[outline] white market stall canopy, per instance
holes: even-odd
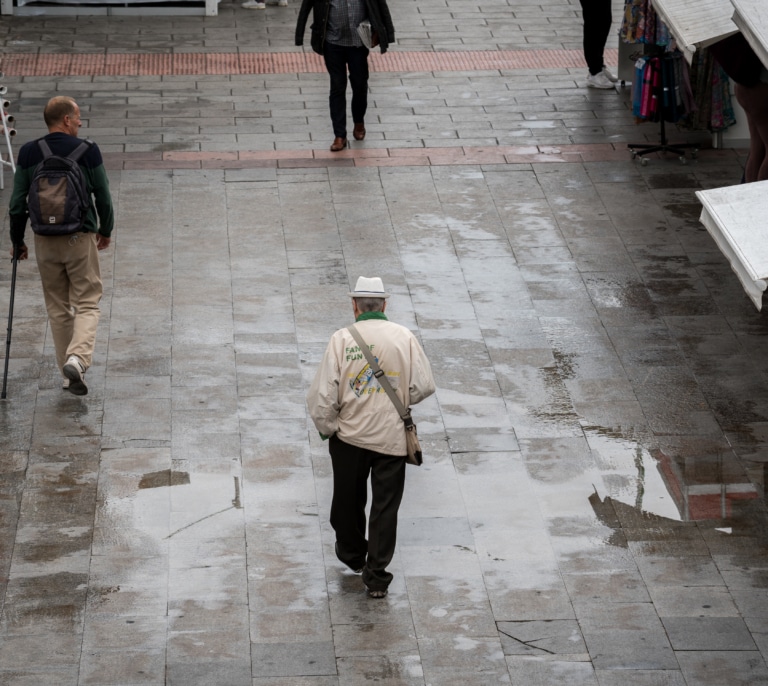
[[[695,192],[703,206],[700,220],[715,240],[758,310],[762,309],[763,295],[768,283],[768,181],[761,181],[741,185]],[[655,6],[673,6],[688,5],[690,21],[691,29],[686,38],[676,37],[687,46],[705,47],[739,29],[768,69],[768,0],[706,0],[696,3],[685,0],[653,0]],[[713,21],[709,28],[698,25]],[[706,19],[704,12],[716,13],[718,18],[713,13]],[[695,15],[700,13],[701,17],[694,21]],[[719,33],[717,37],[707,35]]]
[[[766,231],[768,224],[768,180],[695,192],[703,207],[700,220],[711,234],[740,280],[745,290],[758,309],[762,309],[763,293],[768,285],[768,241]]]
[[[735,9],[733,20],[762,62],[768,69],[768,2],[764,0],[729,0]]]
[[[729,0],[652,0],[653,6],[669,28],[670,32],[675,38],[689,61],[695,50],[705,47],[737,32],[739,27],[733,22],[734,4]],[[750,0],[755,4],[766,0]]]

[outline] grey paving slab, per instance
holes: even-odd
[[[649,686],[767,682],[765,503],[766,421],[764,324],[698,220],[694,190],[737,182],[743,159],[734,153],[682,167],[659,160],[644,169],[628,160],[354,168],[318,160],[289,168],[199,169],[109,169],[118,217],[113,248],[102,255],[106,292],[89,397],[79,400],[60,391],[34,262],[20,267],[10,364],[10,400],[0,403],[0,635],[0,682],[15,684],[229,684],[306,686],[499,683]],[[393,293],[389,313],[418,333],[438,375],[438,394],[415,410],[427,464],[408,473],[390,596],[379,604],[366,599],[361,580],[336,562],[328,517],[332,485],[327,449],[308,423],[303,396],[330,333],[349,322],[348,288],[359,274],[380,273]],[[39,110],[52,92],[69,92],[82,103],[89,133],[110,153],[325,151],[328,134],[327,74],[246,75],[10,77],[20,143],[45,133]],[[625,142],[657,135],[631,122],[628,91],[593,93],[581,89],[582,69],[373,74],[366,145],[374,149],[480,146]],[[253,13],[223,1],[218,18],[8,18],[0,32],[6,52],[291,52],[297,4]],[[393,3],[401,50],[579,49],[580,28],[577,2]],[[0,301],[7,301],[9,275],[0,268]]]

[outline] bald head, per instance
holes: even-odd
[[[77,136],[81,125],[80,111],[79,107],[73,98],[66,96],[55,96],[49,100],[44,110],[44,119],[50,133],[57,132],[65,133],[73,136]]]

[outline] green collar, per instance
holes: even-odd
[[[387,320],[385,313],[381,312],[367,312],[361,314],[357,317],[356,321],[362,321],[376,319],[383,320]]]

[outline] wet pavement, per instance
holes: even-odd
[[[366,683],[419,685],[722,686],[768,684],[768,540],[765,489],[768,454],[767,326],[699,220],[696,190],[738,183],[744,150],[702,150],[696,161],[654,158],[646,168],[629,159],[626,143],[655,139],[656,130],[633,123],[626,92],[584,90],[584,68],[567,66],[566,54],[581,45],[576,2],[391,2],[404,70],[373,73],[367,140],[331,156],[326,74],[306,68],[175,73],[78,74],[72,59],[62,72],[5,75],[20,143],[43,133],[40,109],[53,92],[74,95],[84,111],[84,130],[105,152],[116,205],[114,246],[102,256],[105,295],[88,397],[61,391],[34,262],[19,266],[7,401],[0,402],[0,683],[6,685],[355,686]],[[418,332],[433,365],[439,391],[414,410],[426,456],[424,467],[409,469],[390,594],[384,602],[366,599],[360,579],[336,560],[328,517],[332,483],[328,452],[307,418],[304,395],[330,333],[350,322],[349,287],[359,275],[380,275],[391,292],[390,317]],[[6,56],[33,53],[42,60],[74,54],[175,54],[251,55],[291,53],[296,5],[257,12],[222,3],[219,17],[3,18],[0,33]],[[521,50],[553,66],[419,70],[415,51],[442,53]],[[0,302],[8,303],[10,267],[0,270]],[[706,143],[708,136],[676,131],[678,136]],[[9,250],[6,219],[0,250]],[[8,210],[9,174],[1,208]]]

